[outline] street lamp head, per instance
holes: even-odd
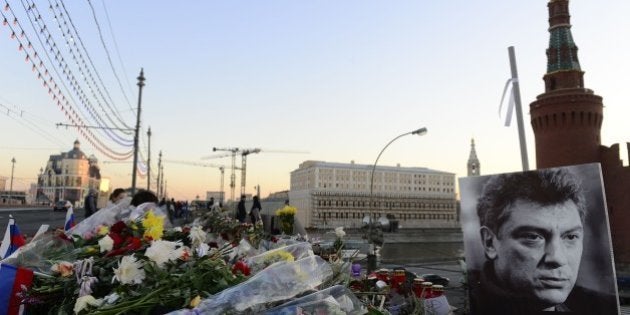
[[[421,127],[423,128],[420,128],[416,130],[411,133],[413,135],[417,135],[421,136],[426,134],[427,132],[427,128],[425,127]]]
[[[12,163],[16,163],[16,159],[13,157],[11,161]]]

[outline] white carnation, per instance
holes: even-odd
[[[100,246],[100,253],[112,250],[114,244],[114,240],[108,235],[104,236],[106,237],[101,238],[98,242],[99,248]]]
[[[202,243],[196,248],[196,252],[199,258],[200,257],[204,257],[204,256],[208,255],[210,248],[208,244]]]
[[[182,256],[184,250],[180,242],[173,242],[160,240],[156,240],[152,242],[150,247],[146,250],[145,254],[148,258],[156,263],[158,267],[162,268],[166,262],[178,259]]]
[[[137,260],[132,254],[128,256],[124,256],[119,263],[119,267],[114,269],[114,276],[112,281],[117,280],[123,284],[140,284],[145,278],[145,273],[142,262]]]
[[[206,242],[207,234],[200,226],[196,226],[191,228],[190,233],[188,237],[189,237],[194,247],[198,245]]]
[[[343,227],[339,227],[335,228],[335,233],[338,239],[339,238],[343,238],[346,234],[344,230],[343,231]]]

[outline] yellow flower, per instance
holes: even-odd
[[[200,304],[201,300],[201,298],[198,294],[196,297],[191,300],[190,305],[190,306],[194,308],[195,307]]]
[[[164,216],[156,216],[151,209],[146,215],[146,217],[142,220],[142,224],[145,230],[144,235],[142,235],[146,238],[150,238],[153,240],[158,240],[162,237],[164,228]]]
[[[278,216],[293,216],[296,214],[297,210],[297,208],[292,206],[286,205],[284,207],[277,210],[276,210],[275,214]]]
[[[100,225],[97,230],[97,234],[101,236],[109,233],[109,227],[104,225]]]
[[[265,260],[267,263],[271,263],[281,261],[293,262],[295,260],[294,256],[290,253],[284,250],[274,250],[276,251],[272,251],[265,255]]]
[[[85,249],[85,253],[90,254],[99,252],[100,246],[96,245],[97,246],[90,246]]]

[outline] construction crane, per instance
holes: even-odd
[[[224,189],[224,176],[225,166],[223,165],[214,164],[210,163],[205,163],[188,161],[176,160],[163,160],[163,162],[168,163],[187,165],[194,166],[204,167],[217,168],[219,169],[221,173],[220,190],[222,195],[225,196]],[[241,168],[236,168],[239,169]]]
[[[226,151],[231,153],[227,155],[222,155],[206,157],[201,159],[219,158],[228,157],[226,156],[231,156],[231,164],[230,187],[230,200],[234,200],[235,188],[235,182],[236,174],[235,176],[236,164],[236,154],[241,150],[238,148],[219,148],[213,147],[213,152],[222,151]]]
[[[246,182],[247,156],[251,154],[257,154],[261,152],[278,153],[309,153],[304,151],[289,151],[269,150],[265,150],[258,148],[243,149],[235,148],[219,148],[213,147],[213,152],[222,151],[230,152],[231,153],[211,156],[202,157],[202,159],[211,159],[218,158],[231,157],[232,159],[231,175],[230,180],[231,195],[231,199],[234,200],[235,188],[235,170],[240,168],[236,168],[236,156],[237,154],[241,155],[241,184],[240,191],[241,195],[245,195],[246,191]]]

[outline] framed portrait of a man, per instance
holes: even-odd
[[[600,165],[588,164],[523,172],[459,178],[461,201],[461,222],[463,231],[471,314],[483,315],[508,314],[548,314],[552,312],[570,314],[619,314],[619,307],[609,225]]]

